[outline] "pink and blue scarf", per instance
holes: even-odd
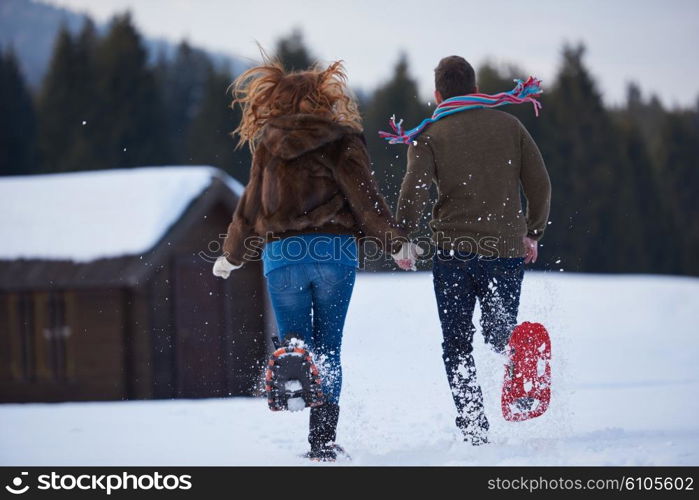
[[[401,119],[397,124],[394,114],[389,123],[394,133],[380,131],[379,136],[386,139],[390,144],[410,144],[421,134],[428,125],[452,114],[470,109],[483,108],[491,108],[509,104],[518,104],[528,102],[533,104],[536,117],[542,104],[537,100],[542,91],[541,81],[531,76],[525,81],[515,79],[516,85],[511,91],[491,95],[487,94],[475,93],[462,96],[456,96],[445,100],[439,104],[430,118],[424,119],[417,127],[404,132]]]

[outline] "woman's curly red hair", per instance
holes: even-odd
[[[238,147],[248,144],[253,152],[262,128],[270,118],[291,114],[302,113],[321,115],[359,131],[362,130],[361,119],[356,102],[350,95],[347,85],[347,78],[342,61],[333,62],[326,69],[322,69],[317,65],[306,71],[286,72],[278,61],[266,60],[263,64],[249,69],[239,76],[232,84],[233,101],[231,107],[238,103],[242,109],[242,119],[233,133],[239,135]]]

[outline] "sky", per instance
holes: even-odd
[[[297,28],[302,29],[307,44],[320,61],[345,60],[351,86],[370,91],[389,78],[402,51],[408,56],[411,72],[418,81],[422,97],[427,101],[433,90],[433,69],[442,56],[459,54],[476,66],[488,60],[501,64],[512,63],[543,80],[544,87],[555,77],[564,43],[582,42],[587,46],[586,61],[607,104],[619,104],[624,101],[628,82],[636,81],[645,93],[656,93],[666,105],[695,105],[699,96],[699,65],[693,63],[699,43],[699,0],[540,0],[534,1],[492,0],[475,2],[470,0],[402,0],[398,2],[367,0],[74,0],[46,0],[53,4],[88,13],[99,21],[106,21],[115,13],[130,10],[139,29],[150,36],[176,41],[185,39],[198,46],[232,54],[255,61],[259,59],[256,40],[271,51],[277,39]]]

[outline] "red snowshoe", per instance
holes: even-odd
[[[523,322],[514,329],[510,339],[508,349],[509,361],[506,367],[501,403],[504,418],[508,421],[522,421],[541,416],[549,407],[551,392],[551,343],[549,335],[544,326],[538,323]]]
[[[269,359],[266,371],[266,391],[268,399],[269,408],[273,411],[287,410],[292,411],[299,411],[307,407],[315,407],[323,404],[323,395],[320,383],[319,373],[310,353],[306,348],[303,341],[292,336],[287,336],[282,345],[276,336],[273,340],[276,349]]]

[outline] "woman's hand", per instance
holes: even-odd
[[[238,269],[243,265],[237,265],[237,266],[231,263],[227,260],[225,256],[219,256],[215,262],[213,268],[213,274],[218,277],[225,279],[229,277],[231,271]]]

